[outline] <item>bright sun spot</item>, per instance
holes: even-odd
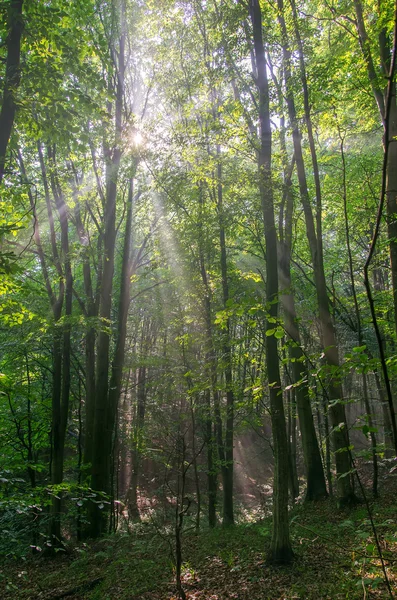
[[[134,146],[138,146],[142,145],[143,141],[143,137],[141,133],[139,131],[135,131],[132,135],[132,142]]]

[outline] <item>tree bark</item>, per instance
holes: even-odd
[[[120,280],[120,291],[118,307],[116,344],[110,379],[107,421],[108,431],[106,438],[110,444],[108,449],[110,454],[111,448],[111,444],[116,418],[118,404],[121,393],[125,355],[125,348],[127,329],[128,310],[130,301],[131,263],[132,225],[133,202],[134,200],[133,181],[132,177],[129,183],[127,205],[125,231]]]
[[[217,396],[218,396],[217,385],[217,361],[213,342],[211,296],[211,292],[205,263],[203,231],[203,217],[202,213],[204,204],[203,193],[203,188],[201,185],[199,189],[200,212],[201,210],[199,222],[200,226],[199,249],[200,272],[204,290],[204,298],[203,302],[205,327],[206,327],[206,369],[208,381],[205,393],[205,437],[207,453],[207,477],[208,499],[208,514],[209,526],[212,528],[216,526],[217,488],[217,479],[216,448],[218,448],[219,457],[222,465],[223,452],[222,429]],[[211,401],[211,390],[212,390],[214,402],[214,411],[212,410]],[[213,425],[213,412],[216,421]]]
[[[85,398],[84,449],[83,463],[88,466],[92,461],[93,434],[95,407],[95,352],[96,330],[92,323],[93,318],[97,316],[98,312],[98,307],[94,297],[89,247],[88,248],[89,234],[85,229],[81,217],[77,175],[72,183],[73,185],[75,207],[74,214],[77,233],[82,248],[83,260],[83,275],[85,298],[85,315],[88,321],[85,339]]]
[[[48,156],[50,164],[50,175],[51,187],[57,209],[61,232],[61,252],[63,260],[64,286],[64,312],[65,322],[59,335],[62,339],[58,339],[58,332],[55,332],[54,350],[61,355],[61,391],[53,405],[53,447],[52,484],[60,484],[63,480],[64,452],[69,405],[71,378],[71,326],[70,319],[72,315],[72,291],[73,281],[69,249],[68,212],[62,190],[59,184],[56,172],[56,162],[55,147],[48,146]],[[60,540],[61,536],[60,526],[61,494],[55,494],[52,507],[54,515],[52,525],[52,533],[55,540]]]
[[[287,97],[287,103],[292,132],[293,142],[301,200],[305,217],[307,235],[313,267],[320,321],[322,343],[329,376],[329,385],[328,390],[330,402],[329,412],[333,429],[332,436],[338,482],[339,502],[345,504],[352,502],[355,498],[349,478],[346,474],[351,470],[350,456],[348,451],[349,440],[342,387],[339,381],[339,355],[335,329],[329,307],[323,259],[321,232],[318,224],[322,220],[317,218],[317,232],[309,196],[301,140],[301,134],[299,130],[293,93],[291,74],[291,54],[289,49],[286,26],[283,14],[284,7],[283,0],[278,0],[279,18],[283,39],[283,57]],[[301,71],[301,77],[306,82],[305,73]]]
[[[132,466],[131,481],[128,496],[128,509],[130,517],[135,520],[140,519],[140,514],[138,504],[138,489],[141,463],[142,457],[142,451],[143,433],[145,420],[146,402],[146,367],[141,365],[138,369],[137,380],[137,405],[135,422],[133,432],[132,449],[131,456]]]
[[[230,337],[230,319],[227,317],[226,330],[223,337],[223,351],[224,373],[226,388],[226,417],[224,443],[224,464],[222,464],[223,496],[223,525],[228,526],[234,524],[233,491],[233,473],[234,469],[233,460],[234,428],[234,400],[232,366],[232,359]],[[217,207],[219,222],[219,237],[221,254],[220,259],[223,299],[224,309],[227,309],[229,297],[229,287],[227,267],[226,237],[224,223],[225,219],[223,205],[222,167],[220,161],[220,148],[218,145],[217,150],[217,157],[218,161],[217,170]]]
[[[258,175],[264,225],[266,253],[266,296],[268,305],[269,317],[266,322],[266,333],[273,328],[278,316],[278,283],[277,238],[275,223],[271,172],[272,140],[270,120],[269,95],[267,72],[262,31],[262,18],[259,0],[249,0],[249,10],[253,32],[253,38],[259,97],[260,146],[258,154]],[[290,541],[288,513],[288,448],[279,364],[277,338],[273,335],[266,335],[266,362],[268,378],[274,450],[273,528],[269,560],[278,563],[290,563],[293,557],[293,553]]]
[[[6,155],[16,113],[16,108],[15,95],[20,83],[20,63],[21,41],[23,30],[23,0],[10,0],[9,2],[7,27],[8,33],[6,41],[7,54],[2,103],[0,114],[0,186],[3,180],[5,169]]]
[[[101,322],[101,328],[98,336],[97,353],[95,413],[94,418],[93,446],[91,485],[94,490],[101,492],[110,493],[110,454],[112,433],[106,420],[111,412],[109,405],[109,388],[110,340],[109,326],[111,322],[111,317],[116,231],[116,205],[118,176],[122,152],[121,145],[125,66],[125,45],[124,2],[121,3],[121,14],[117,16],[122,28],[119,40],[118,63],[116,70],[117,83],[115,93],[115,144],[112,150],[105,147],[106,165],[106,194],[104,212],[104,231],[102,272],[100,290],[100,302],[99,315]],[[106,518],[106,512],[100,510],[97,503],[92,503],[90,512],[91,530],[92,537],[98,537],[105,530]],[[116,10],[113,4],[112,10]]]
[[[393,51],[391,51],[386,30],[382,29],[379,34],[379,52],[383,75],[387,80],[387,84],[382,92],[374,66],[370,43],[366,30],[361,1],[354,0],[358,36],[372,91],[378,106],[380,116],[384,129],[384,156],[382,178],[382,188],[375,231],[364,269],[364,278],[374,327],[377,339],[388,400],[393,437],[394,450],[397,455],[397,428],[395,410],[386,361],[383,350],[382,342],[376,315],[368,274],[369,265],[374,252],[378,235],[384,200],[386,199],[387,220],[393,293],[393,300],[395,327],[397,332],[397,200],[397,105],[395,76],[396,68],[396,58],[397,12],[394,13],[394,32]]]
[[[291,375],[293,384],[298,384],[295,388],[295,395],[300,427],[307,482],[305,501],[315,501],[325,498],[327,494],[324,472],[312,413],[308,383],[308,374],[305,357],[302,349],[294,296],[292,292],[291,265],[292,232],[293,222],[293,197],[291,187],[291,179],[295,157],[288,169],[284,158],[284,203],[285,209],[280,216],[280,230],[279,255],[279,278],[284,319],[284,326],[290,341],[289,350]],[[286,158],[286,145],[282,131],[281,142],[283,154]]]

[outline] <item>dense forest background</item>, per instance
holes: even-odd
[[[396,6],[389,0],[270,1],[196,0],[187,1],[93,0],[8,0],[0,3],[0,530],[0,554],[20,560],[30,553],[49,556],[65,553],[72,544],[150,526],[170,543],[178,596],[186,598],[183,582],[184,538],[200,530],[272,518],[266,556],[270,564],[291,564],[298,548],[291,538],[289,508],[304,501],[315,516],[319,502],[329,498],[334,511],[355,511],[358,504],[364,507],[383,593],[393,598],[388,543],[380,538],[372,514],[372,500],[392,489],[397,447],[395,400],[397,388],[397,201]]]

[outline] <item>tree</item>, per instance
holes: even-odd
[[[4,176],[7,150],[14,122],[17,104],[15,96],[20,82],[20,66],[21,42],[23,31],[23,0],[9,0],[7,4],[6,41],[7,54],[4,81],[2,93],[2,101],[0,115],[0,186]]]
[[[5,2],[3,86],[15,109],[7,147],[1,198],[0,365],[0,436],[5,466],[23,480],[23,492],[51,498],[51,544],[91,534],[94,538],[138,518],[147,507],[154,521],[172,527],[179,550],[177,581],[181,581],[183,524],[191,518],[192,528],[233,524],[235,505],[255,496],[259,504],[266,473],[273,471],[273,530],[269,560],[292,562],[288,515],[288,480],[306,479],[306,500],[326,498],[325,466],[330,496],[335,465],[340,504],[354,503],[353,475],[363,467],[357,445],[373,457],[373,491],[384,448],[375,429],[382,418],[386,446],[390,446],[389,410],[385,410],[383,382],[378,378],[384,351],[393,392],[396,366],[393,280],[386,252],[394,221],[390,213],[388,234],[374,218],[383,161],[391,200],[393,135],[386,137],[382,154],[380,111],[387,97],[391,118],[395,91],[393,73],[386,79],[394,21],[389,2],[377,9],[363,2],[347,6],[277,0],[277,6],[254,0],[246,2],[164,0],[149,4],[123,0],[92,2],[57,0],[50,3],[20,3],[26,28],[19,39],[23,76],[10,87],[7,66],[15,2]],[[373,236],[379,240],[365,267],[374,295],[368,305],[361,276]],[[379,347],[369,322],[375,313],[382,343]],[[256,474],[245,456],[255,452]],[[382,56],[384,74],[376,65],[376,55]]]
[[[265,53],[263,41],[261,9],[258,0],[250,0],[249,6],[256,66],[258,91],[259,95],[258,112],[260,127],[260,145],[258,153],[258,176],[264,224],[266,260],[266,292],[268,316],[266,326],[266,357],[274,446],[275,472],[273,498],[273,528],[270,559],[275,562],[286,563],[291,562],[293,555],[289,535],[288,504],[288,463],[287,440],[278,355],[277,338],[273,333],[278,314],[278,278],[277,249],[277,237],[275,223],[271,164],[272,156],[272,141],[269,106],[269,94]]]

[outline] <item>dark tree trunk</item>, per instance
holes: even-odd
[[[0,113],[0,186],[4,176],[7,149],[10,138],[15,117],[16,109],[15,95],[20,83],[20,63],[21,41],[23,30],[23,18],[22,14],[23,6],[23,0],[9,0],[7,25],[8,33],[6,41],[7,53],[2,102]]]
[[[354,304],[357,329],[358,344],[361,348],[364,342],[361,323],[361,318],[355,284],[354,275],[353,259],[350,242],[350,231],[348,213],[347,183],[346,180],[346,165],[344,147],[344,140],[339,130],[342,165],[342,175],[343,197],[345,226],[346,242],[348,254],[349,268],[350,278]],[[363,397],[368,420],[373,466],[373,496],[377,498],[378,492],[378,460],[376,448],[377,443],[373,425],[373,420],[370,401],[368,393],[367,375],[363,372],[362,376],[363,386]]]
[[[207,477],[208,499],[208,519],[210,528],[214,528],[216,525],[216,510],[217,488],[217,477],[214,462],[214,435],[211,414],[211,392],[208,388],[205,392],[205,409],[206,413],[205,426],[205,437],[207,452]]]
[[[101,327],[98,337],[96,375],[96,393],[94,423],[91,484],[93,489],[100,492],[110,493],[110,486],[111,458],[110,453],[113,431],[111,431],[107,420],[114,410],[110,407],[109,392],[109,385],[110,341],[109,324],[111,320],[112,297],[116,234],[116,205],[118,176],[122,152],[121,148],[122,120],[124,92],[125,56],[124,3],[121,2],[121,13],[117,19],[122,27],[118,51],[117,81],[115,93],[115,144],[113,149],[105,148],[106,164],[106,192],[104,212],[104,230],[102,270],[100,288],[100,300],[99,315],[101,322]],[[100,510],[98,504],[92,503],[90,512],[91,532],[92,537],[97,537],[105,531],[106,519],[106,513]]]
[[[138,369],[137,380],[137,399],[135,423],[133,429],[133,435],[131,456],[132,466],[131,481],[128,496],[128,509],[130,517],[134,520],[139,519],[140,515],[138,503],[138,489],[141,463],[142,459],[142,448],[145,419],[146,405],[146,367],[141,365]]]
[[[97,348],[96,389],[92,465],[92,474],[91,485],[94,490],[109,493],[110,460],[109,451],[111,444],[107,420],[109,410],[108,401],[109,382],[108,381],[110,352],[110,335],[108,330],[111,316],[115,244],[116,232],[115,227],[117,186],[116,182],[121,155],[120,149],[115,149],[113,160],[107,166],[107,192],[105,212],[104,253],[100,298],[100,306],[99,315],[101,322],[101,328],[99,332]],[[91,514],[92,536],[96,537],[102,533],[104,524],[103,513],[98,512],[97,505],[93,505],[93,514]]]
[[[308,374],[306,366],[306,360],[302,349],[294,297],[292,292],[291,265],[292,232],[293,220],[293,199],[291,187],[292,164],[288,173],[285,167],[285,209],[284,214],[280,216],[280,238],[283,233],[283,238],[279,244],[279,275],[280,287],[282,291],[281,302],[283,309],[285,329],[290,340],[289,350],[291,377],[294,384],[300,382],[295,389],[295,395],[302,440],[302,444],[307,480],[307,486],[305,500],[319,500],[327,496],[327,492],[321,456],[314,424],[309,393],[308,380]],[[286,154],[285,143],[282,139],[283,154]],[[283,219],[285,221],[284,232],[282,225]]]
[[[128,310],[130,299],[131,261],[132,225],[133,201],[133,179],[131,179],[129,185],[127,204],[125,229],[120,281],[120,291],[118,307],[116,347],[112,364],[112,368],[109,389],[109,395],[107,421],[108,431],[106,438],[110,444],[108,449],[111,453],[111,443],[116,419],[117,409],[121,393],[125,358],[125,348],[127,329]]]
[[[313,267],[319,313],[323,349],[329,372],[329,387],[330,405],[329,412],[333,429],[332,436],[338,481],[338,490],[341,504],[351,503],[354,499],[354,493],[351,486],[350,479],[346,474],[351,470],[350,456],[348,451],[349,440],[342,389],[339,379],[339,355],[335,329],[330,312],[323,261],[322,242],[320,225],[321,221],[321,206],[319,197],[317,208],[317,232],[308,191],[301,139],[296,113],[291,77],[291,57],[288,45],[287,32],[283,15],[283,0],[278,0],[279,18],[283,39],[283,56],[289,118],[291,123],[294,151],[301,199],[305,217],[307,234]],[[306,82],[305,72],[301,69],[302,79]]]
[[[28,465],[27,469],[32,489],[36,487],[36,472],[33,467],[34,459],[33,449],[32,424],[31,395],[31,381],[29,361],[27,352],[25,351],[26,372],[27,384],[27,429],[28,427],[27,436],[27,459]]]
[[[397,332],[397,185],[397,105],[395,75],[396,66],[395,61],[395,47],[392,53],[388,38],[388,34],[384,28],[379,31],[379,56],[383,74],[389,80],[383,91],[379,86],[379,79],[374,64],[371,48],[371,44],[366,30],[361,0],[354,0],[358,38],[367,70],[368,77],[384,129],[384,156],[382,191],[381,196],[381,207],[386,197],[387,222],[389,241],[391,274],[392,278],[394,314],[395,326]],[[365,283],[370,304],[374,327],[377,337],[389,408],[394,450],[397,455],[397,428],[395,411],[386,361],[384,354],[370,287],[369,279],[367,275],[369,264],[375,249],[378,227],[375,227],[375,232],[364,270],[365,274]]]
[[[223,494],[223,526],[234,525],[233,489],[233,473],[234,469],[233,460],[234,428],[234,400],[232,366],[232,358],[230,336],[230,320],[228,317],[226,325],[226,330],[223,337],[223,361],[225,364],[224,373],[226,388],[226,417],[224,443],[224,462],[222,466]],[[228,305],[229,295],[229,286],[227,268],[227,253],[226,249],[225,218],[223,204],[222,166],[218,161],[217,172],[217,206],[219,221],[219,236],[221,256],[220,259],[223,299],[223,305],[226,310]],[[217,150],[217,156],[219,162],[220,160],[220,148],[218,145]]]
[[[87,329],[85,337],[85,399],[84,454],[83,460],[86,465],[90,464],[92,459],[93,434],[95,407],[95,353],[96,331],[92,323],[93,318],[97,316],[98,308],[94,296],[90,258],[90,251],[88,245],[89,233],[85,230],[81,216],[79,200],[78,187],[79,182],[75,174],[76,180],[72,182],[74,193],[75,208],[74,212],[76,228],[79,240],[82,248],[83,260],[83,274],[85,298],[85,315],[88,320]]]
[[[393,450],[394,448],[392,431],[389,408],[381,382],[381,379],[377,371],[375,369],[374,374],[375,382],[380,404],[382,409],[383,432],[383,436],[385,448],[385,454],[387,458],[391,458],[393,455]]]
[[[61,232],[61,252],[63,260],[64,284],[64,311],[65,323],[62,328],[61,339],[57,339],[59,334],[55,331],[54,350],[58,361],[61,356],[61,393],[57,392],[57,396],[53,398],[53,447],[52,484],[60,484],[63,480],[64,452],[69,405],[71,378],[71,325],[70,321],[72,314],[72,290],[73,282],[70,258],[69,241],[68,210],[56,174],[56,165],[55,148],[48,147],[48,153],[51,169],[51,187],[57,209]],[[53,500],[53,509],[54,517],[52,527],[52,533],[55,539],[60,540],[61,535],[60,528],[61,494],[56,494]],[[57,374],[59,368],[57,363]]]
[[[201,506],[201,491],[199,473],[199,469],[197,460],[198,456],[196,445],[196,420],[195,409],[192,403],[191,405],[191,411],[192,433],[192,462],[194,473],[194,477],[196,492],[196,500],[197,504],[196,509],[195,528],[198,532],[200,528]]]
[[[278,282],[277,237],[275,223],[271,171],[272,141],[270,119],[268,78],[262,33],[262,18],[259,0],[250,0],[249,9],[253,31],[253,37],[259,97],[260,147],[258,154],[258,174],[264,224],[266,252],[266,296],[269,307],[269,319],[266,323],[266,331],[273,329],[278,316]],[[266,335],[266,362],[268,379],[274,450],[273,530],[269,560],[278,563],[289,563],[293,557],[289,532],[288,505],[288,446],[280,376],[277,338],[273,335]]]
[[[291,390],[287,390],[286,397],[288,420],[288,450],[290,470],[290,475],[289,479],[290,491],[292,502],[299,496],[299,482],[297,470],[297,456],[296,433],[296,404],[294,395]]]
[[[208,513],[209,525],[212,529],[216,525],[217,489],[218,485],[217,481],[216,450],[218,447],[218,453],[222,463],[223,446],[222,437],[222,425],[220,422],[219,404],[217,398],[217,364],[215,350],[213,342],[211,298],[211,292],[206,269],[204,253],[204,242],[203,217],[202,212],[204,204],[202,185],[199,189],[200,208],[201,210],[199,248],[200,272],[204,290],[204,317],[206,329],[206,369],[208,380],[208,386],[205,392],[205,437],[207,453],[207,476],[208,498]],[[213,413],[211,403],[211,390],[213,391],[214,405],[214,416],[218,423],[213,424]],[[218,435],[217,435],[220,430],[220,440]]]
[[[52,394],[51,398],[52,412],[51,443],[52,447],[50,469],[51,483],[55,485],[62,483],[63,479],[63,461],[70,382],[70,348],[66,334],[66,351],[69,355],[66,359],[64,378],[62,372],[63,355],[62,350],[62,330],[56,326],[61,317],[65,298],[65,287],[68,287],[68,309],[71,313],[71,275],[68,251],[68,228],[66,210],[60,219],[61,227],[61,243],[65,266],[69,277],[65,277],[62,267],[56,241],[54,221],[50,198],[50,192],[44,158],[40,142],[38,142],[38,151],[46,202],[53,262],[56,268],[59,279],[58,297],[54,293],[50,279],[46,259],[42,246],[37,212],[35,204],[30,191],[29,195],[34,221],[34,238],[37,247],[44,279],[54,319],[54,324],[52,354]],[[52,537],[53,547],[61,543],[61,499],[59,495],[55,494],[52,501],[51,510],[50,533]],[[26,179],[26,174],[21,154],[19,151],[19,158],[22,174]],[[67,403],[65,412],[65,402]]]

